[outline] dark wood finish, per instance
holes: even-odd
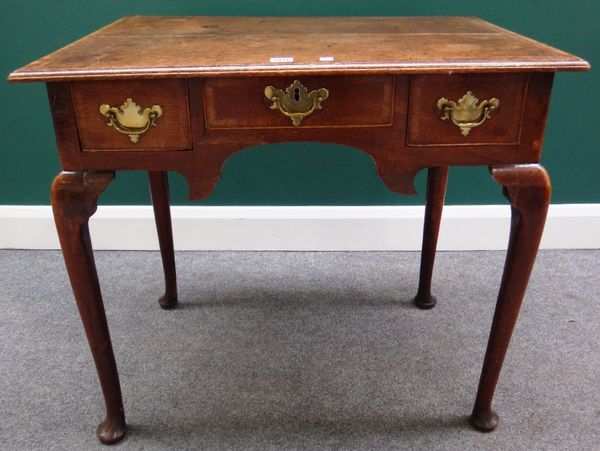
[[[416,75],[411,78],[411,86],[408,129],[407,134],[407,145],[444,145],[449,144],[465,146],[475,144],[519,144],[521,123],[528,79],[527,74],[452,74],[447,76],[437,75]],[[462,136],[459,128],[449,120],[440,120],[441,112],[436,105],[438,99],[443,97],[455,101],[465,95],[467,91],[471,91],[481,101],[495,97],[500,99],[500,105],[484,123],[472,129],[468,136]]]
[[[78,130],[73,107],[69,83],[59,82],[47,83],[47,92],[55,131],[55,135],[60,157],[62,168],[66,170],[82,170],[82,164]]]
[[[177,79],[173,80],[147,80],[103,82],[99,81],[72,83],[72,92],[82,150],[86,151],[101,150],[183,150],[192,148],[189,124],[189,112],[187,98],[187,88],[185,80]],[[133,143],[127,135],[120,133],[108,125],[99,111],[100,104],[107,104],[113,107],[120,107],[129,97],[143,108],[161,105],[164,114],[157,120],[157,125],[141,135],[137,143]]]
[[[561,70],[587,70],[590,64],[574,56],[474,18],[309,18],[129,17],[120,20],[79,41],[10,74],[10,81],[46,81],[63,169],[80,171],[60,173],[52,186],[52,203],[66,265],[99,375],[108,413],[97,434],[104,443],[116,442],[126,433],[120,388],[89,238],[88,219],[95,211],[97,197],[111,180],[113,170],[148,170],[165,275],[165,293],[160,306],[171,307],[178,301],[166,171],[179,171],[188,181],[191,199],[208,197],[219,179],[224,162],[235,152],[256,145],[289,141],[315,141],[341,144],[362,150],[372,158],[378,175],[393,192],[414,194],[413,178],[422,169],[429,168],[426,211],[419,289],[414,301],[420,308],[432,308],[431,280],[449,165],[492,165],[492,177],[505,188],[513,213],[508,254],[471,423],[480,430],[493,430],[498,420],[490,405],[501,367],[536,254],[549,201],[550,185],[546,172],[538,165],[554,72]],[[287,87],[297,78],[309,89],[325,87],[331,91],[322,108],[295,127],[277,111],[269,109],[263,93],[265,85]],[[164,112],[158,123],[135,144],[105,124],[97,108],[104,102],[119,107],[129,96],[142,106],[162,105]],[[481,101],[495,96],[502,102],[491,118],[465,136],[449,121],[442,121],[436,103],[441,96],[456,101],[470,89]]]
[[[530,74],[527,91],[527,97],[525,102],[521,130],[519,153],[521,155],[527,155],[528,162],[536,162],[540,161],[541,156],[543,136],[546,122],[554,74],[548,74],[535,73]]]
[[[525,101],[526,114],[519,112],[515,116],[522,119],[518,127],[521,138],[515,144],[506,144],[473,142],[477,137],[494,130],[494,121],[502,118],[511,102],[510,97],[501,96],[502,104],[496,115],[474,130],[466,137],[461,135],[459,129],[448,121],[441,120],[433,98],[429,99],[429,113],[422,119],[431,124],[431,140],[452,142],[458,140],[455,144],[426,145],[416,146],[406,144],[407,104],[415,102],[409,96],[409,82],[412,87],[411,95],[423,97],[427,87],[417,83],[411,83],[408,76],[396,76],[394,84],[394,102],[393,117],[389,126],[311,126],[310,116],[298,127],[284,125],[289,119],[266,106],[262,94],[258,92],[252,103],[242,103],[252,111],[262,111],[263,117],[280,122],[281,127],[258,129],[215,129],[205,127],[203,92],[202,85],[214,80],[188,79],[189,100],[183,102],[178,110],[182,111],[189,107],[193,141],[191,151],[161,151],[140,149],[129,152],[121,148],[79,152],[82,164],[86,169],[105,170],[141,169],[146,170],[174,170],[184,175],[190,186],[190,197],[196,199],[208,196],[216,184],[225,160],[236,151],[260,144],[288,141],[313,141],[343,144],[363,150],[373,158],[379,175],[392,191],[409,194],[414,193],[413,180],[415,174],[425,168],[443,165],[482,165],[539,162],[541,146],[541,134],[544,126],[553,74],[542,73],[529,76]],[[352,116],[355,104],[351,101],[338,103],[343,107],[337,118],[330,121],[342,124],[347,116]],[[97,125],[122,145],[128,138],[105,126],[98,114]],[[457,76],[432,76],[432,83],[438,86],[450,78],[461,79]],[[325,85],[337,85],[339,77],[320,77]],[[381,97],[371,99],[370,112],[381,107]],[[507,81],[521,83],[523,76],[516,74],[506,77]],[[314,114],[315,121],[320,121],[319,116],[328,114],[326,105]],[[518,92],[516,88],[498,86],[501,91]],[[163,122],[151,130],[160,134]],[[151,136],[142,135],[139,144]],[[161,120],[170,114],[166,110]],[[222,104],[233,104],[228,100]],[[246,80],[251,85],[251,77]]]
[[[429,168],[428,172],[425,217],[423,235],[419,282],[418,291],[414,299],[415,305],[422,309],[432,309],[438,300],[431,293],[431,283],[440,226],[448,176],[448,166],[442,167],[437,167]]]
[[[10,76],[11,81],[23,81],[167,77],[196,77],[234,75],[314,74],[385,73],[511,72],[553,71],[560,70],[586,70],[590,65],[579,58],[472,17],[326,17],[320,18],[284,17],[126,17],[56,52],[13,72]],[[293,62],[271,59],[293,57]],[[323,62],[322,57],[334,57]]]
[[[192,139],[193,143],[202,143],[205,131],[204,103],[202,96],[194,95],[189,95],[188,103],[189,102],[190,117],[192,118],[191,125]],[[187,87],[188,93],[203,93],[203,80],[198,78],[193,79],[188,79],[187,81],[188,89]]]
[[[113,352],[93,255],[88,225],[89,217],[96,211],[98,195],[108,186],[114,175],[110,172],[61,172],[52,183],[51,196],[53,212],[64,258],[76,301],[96,367],[105,401],[107,414],[105,419],[97,427],[97,436],[101,442],[107,444],[116,443],[122,439],[126,431],[125,417],[118,374]]]
[[[322,108],[304,118],[301,124],[303,128],[313,127],[390,126],[393,116],[394,94],[394,77],[387,75],[373,75],[371,76],[318,77],[302,77],[302,83],[310,91],[314,89],[327,88],[330,96],[321,104]],[[271,101],[264,96],[264,87],[271,86],[282,89],[289,87],[294,81],[294,77],[248,77],[243,78],[217,78],[207,79],[204,83],[204,94],[206,127],[213,129],[244,128],[294,128],[290,119],[277,110],[270,109]],[[189,96],[200,95],[202,93],[191,92]]]
[[[178,299],[176,277],[176,272],[173,239],[169,199],[169,190],[167,173],[163,171],[149,171],[149,182],[154,212],[165,279],[165,294],[159,298],[159,305],[164,309],[170,309],[175,307]]]
[[[492,408],[492,400],[499,375],[526,289],[542,235],[551,193],[550,180],[544,168],[539,165],[509,165],[492,167],[491,171],[493,179],[503,186],[504,194],[511,203],[512,215],[510,235],[504,270],[478,390],[474,407],[470,420],[471,424],[482,431],[491,431],[497,426],[498,417]]]

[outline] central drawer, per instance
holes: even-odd
[[[302,127],[367,127],[392,125],[394,104],[394,77],[387,75],[371,75],[369,76],[323,76],[220,78],[208,78],[203,81],[203,93],[206,129],[258,129]],[[307,108],[315,107],[311,113],[297,120],[298,125],[294,125],[294,121],[277,108],[272,108],[273,102],[265,94],[266,87],[274,87],[271,91],[280,90],[301,101],[302,89],[306,89],[303,95],[310,96],[311,91],[317,91],[310,100]],[[312,104],[312,99],[322,93],[323,88],[327,90],[326,98],[320,102],[320,107]],[[293,107],[294,99],[288,99]],[[201,94],[190,92],[191,96]]]

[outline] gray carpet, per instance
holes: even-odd
[[[502,422],[495,432],[485,434],[474,431],[465,423],[474,398],[504,256],[502,252],[439,253],[433,289],[440,302],[432,311],[419,311],[410,304],[417,282],[419,253],[279,253],[193,252],[177,254],[181,307],[170,312],[160,310],[156,301],[162,289],[160,258],[155,252],[97,252],[96,258],[123,389],[129,435],[115,450],[211,449],[435,449],[600,450],[600,251],[545,251],[540,253],[494,401]],[[38,449],[76,450],[107,449],[96,443],[94,431],[104,409],[92,362],[59,252],[0,251],[0,447],[7,450]]]

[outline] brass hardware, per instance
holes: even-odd
[[[456,102],[441,97],[437,102],[437,108],[443,112],[441,119],[446,120],[451,119],[454,124],[459,127],[463,136],[468,136],[472,128],[479,126],[487,119],[491,118],[491,113],[499,107],[500,103],[499,99],[493,98],[479,102],[479,99],[474,96],[470,90],[463,97]]]
[[[276,88],[272,86],[267,86],[264,91],[265,96],[272,101],[271,109],[277,109],[286,116],[290,117],[294,126],[300,125],[303,118],[311,114],[317,109],[321,109],[321,103],[329,97],[329,90],[322,88],[310,92],[296,79],[291,85],[284,90]]]
[[[125,102],[118,108],[105,104],[100,105],[99,110],[102,115],[106,120],[107,125],[112,127],[120,133],[127,134],[133,143],[137,143],[140,135],[146,132],[150,126],[156,126],[157,119],[162,116],[163,112],[162,108],[158,105],[143,109],[130,98],[127,98]]]

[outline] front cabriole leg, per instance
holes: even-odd
[[[551,186],[549,178],[544,168],[537,164],[491,166],[491,173],[494,180],[503,186],[504,194],[511,203],[512,215],[509,241],[504,270],[493,320],[477,394],[470,422],[476,428],[482,431],[491,431],[498,425],[498,415],[492,410],[492,399],[502,365],[525,292],[542,235],[551,193]]]
[[[94,260],[88,226],[89,217],[96,211],[98,196],[108,185],[115,175],[111,172],[61,172],[54,180],[51,191],[51,199],[54,216],[64,258],[78,308],[96,367],[107,410],[106,418],[97,427],[97,436],[102,443],[111,444],[120,441],[126,433],[126,427],[120,385]]]

